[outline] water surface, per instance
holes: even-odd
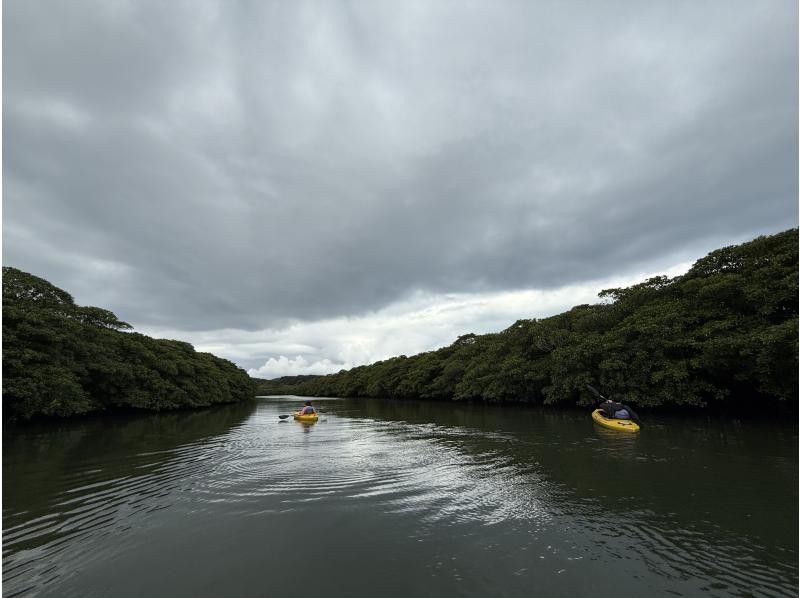
[[[596,427],[587,413],[413,402],[318,400],[324,416],[313,426],[277,419],[302,403],[298,398],[261,398],[252,404],[185,413],[111,417],[4,428],[3,442],[3,596],[18,596],[383,596],[795,596],[798,590],[798,495],[797,424],[652,417],[638,436]]]

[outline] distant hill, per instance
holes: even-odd
[[[101,308],[77,306],[70,294],[43,279],[10,267],[3,267],[3,386],[2,390],[3,416],[7,419],[29,419],[35,416],[61,417],[92,412],[122,409],[165,410],[235,402],[253,399],[255,386],[245,371],[228,361],[207,353],[197,353],[190,344],[178,341],[155,339],[133,332],[128,324],[118,320],[114,314]]]
[[[260,392],[323,396],[408,398],[416,399],[576,405],[592,405],[597,399],[586,390],[586,383],[601,387],[603,393],[637,406],[700,406],[747,401],[752,409],[766,409],[769,404],[789,404],[796,408],[798,397],[798,229],[793,229],[735,246],[724,247],[697,261],[685,275],[672,278],[658,276],[631,287],[603,290],[599,304],[577,306],[566,312],[549,318],[520,320],[501,332],[486,335],[464,334],[448,347],[410,357],[401,356],[335,374],[293,381],[286,377],[260,385]]]
[[[319,375],[298,375],[294,376],[287,376],[271,379],[253,378],[256,385],[256,390],[258,394],[266,395],[269,394],[282,394],[270,392],[275,388],[282,388],[312,381],[320,377]]]

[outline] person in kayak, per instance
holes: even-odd
[[[300,415],[306,415],[315,414],[316,412],[310,401],[306,401],[305,405],[302,409],[301,408]]]
[[[603,411],[603,415],[610,419],[629,419],[641,426],[641,422],[635,411],[628,406],[610,399],[608,399],[598,407]]]

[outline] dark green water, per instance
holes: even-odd
[[[3,429],[3,596],[388,596],[795,596],[798,589],[798,441],[796,421],[752,424],[650,417],[639,436],[597,428],[586,413],[374,401],[319,400],[324,417],[312,426],[277,419],[300,403],[296,398],[270,398],[248,405],[188,413],[117,417]]]

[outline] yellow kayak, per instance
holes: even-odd
[[[592,412],[592,419],[597,423],[602,426],[610,429],[628,432],[638,432],[640,429],[637,423],[630,420],[624,419],[610,419],[606,417],[600,409],[597,409]]]
[[[312,414],[308,414],[304,415],[299,412],[295,412],[293,415],[294,420],[302,422],[312,423],[318,421],[318,414],[314,413]]]

